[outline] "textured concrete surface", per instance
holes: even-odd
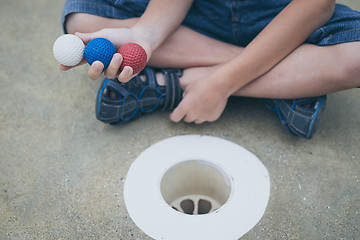
[[[327,105],[316,136],[311,141],[292,137],[282,128],[276,115],[265,108],[261,102],[253,99],[236,99],[231,101],[221,119],[215,123],[199,125],[169,122],[168,113],[157,112],[122,127],[107,126],[96,120],[94,114],[94,101],[99,82],[87,79],[87,65],[65,73],[59,71],[52,55],[52,43],[62,32],[59,19],[64,1],[44,0],[22,1],[2,0],[0,4],[1,33],[0,40],[0,239],[119,239],[128,240],[149,239],[130,219],[125,208],[122,193],[127,170],[136,157],[146,148],[159,141],[171,136],[186,134],[204,134],[220,137],[234,142],[253,152],[268,168],[271,179],[271,194],[268,207],[263,218],[243,239],[359,239],[360,235],[360,102],[360,89],[355,89],[329,95]],[[360,10],[360,1],[343,1]]]

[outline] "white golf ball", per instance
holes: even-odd
[[[78,37],[72,34],[66,34],[61,36],[55,41],[55,42],[53,46],[53,53],[55,58],[59,63],[64,65],[67,66],[74,66],[81,62],[84,56],[84,52],[85,46],[82,40]]]

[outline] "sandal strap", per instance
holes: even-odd
[[[165,91],[166,95],[165,102],[163,108],[163,110],[171,110],[177,107],[177,106],[180,102],[182,99],[182,87],[181,89],[179,80],[183,73],[183,69],[160,69],[163,74],[165,78],[166,84],[165,83],[166,88]]]
[[[147,83],[150,88],[155,89],[157,86],[155,71],[151,68],[149,67],[145,67],[143,71],[144,75],[145,73],[146,81]]]
[[[183,69],[160,69],[160,71],[163,75],[166,83],[163,87],[157,83],[156,76],[156,70],[147,66],[143,71],[146,80],[142,91],[139,95],[140,108],[141,108],[143,112],[151,112],[149,111],[144,111],[143,107],[155,106],[151,111],[155,110],[159,105],[163,111],[167,110],[171,110],[175,108],[179,103],[182,99],[182,91],[179,80],[183,73]],[[159,94],[159,98],[143,98],[141,93],[147,89],[151,89]]]
[[[142,89],[138,95],[139,107],[143,112],[150,112],[143,109],[145,107],[154,106],[152,110],[151,111],[155,110],[159,104],[161,104],[162,97],[161,86],[158,86],[156,79],[155,71],[151,68],[146,66],[143,70],[143,74],[145,75],[145,82],[143,83],[141,82]],[[150,89],[153,91],[157,92],[160,96],[156,98],[153,97],[149,98],[143,97],[143,91]]]

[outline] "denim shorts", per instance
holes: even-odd
[[[246,46],[263,30],[278,13],[288,5],[291,0],[195,0],[183,23],[181,24],[190,28],[207,36],[232,44],[240,46]],[[360,41],[360,12],[353,10],[346,6],[340,4],[336,4],[334,15],[324,26],[318,29],[310,35],[306,42],[316,45],[322,46],[354,41]],[[124,19],[140,17],[146,8],[149,0],[66,0],[63,12],[62,19],[64,30],[66,32],[65,26],[66,18],[70,13],[79,12],[87,13],[109,18]]]

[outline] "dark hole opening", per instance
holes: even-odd
[[[189,199],[185,200],[183,200],[180,204],[181,207],[184,212],[184,213],[192,215],[194,212],[195,205],[193,201]]]

